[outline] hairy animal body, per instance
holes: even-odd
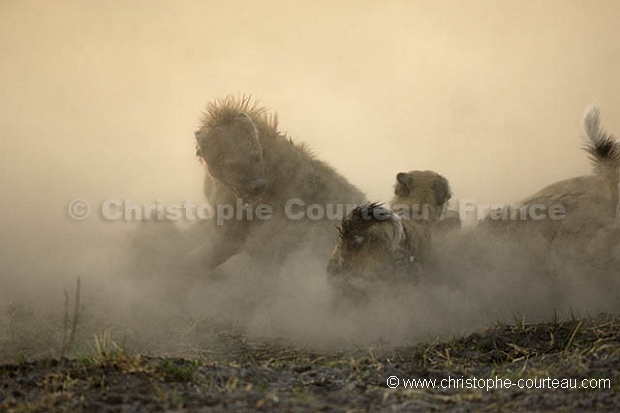
[[[419,254],[429,234],[420,227],[407,225],[397,214],[377,203],[367,203],[356,208],[343,220],[339,228],[339,238],[327,267],[330,283],[346,295],[364,295],[380,284],[392,284],[399,281],[416,282],[424,276]]]
[[[550,265],[555,268],[566,267],[568,262],[576,262],[588,259],[584,248],[601,228],[610,225],[616,218],[619,205],[618,192],[620,161],[620,143],[600,127],[599,112],[596,108],[590,108],[584,119],[584,127],[587,140],[583,147],[588,154],[594,168],[594,174],[564,180],[550,185],[524,200],[516,207],[507,208],[503,212],[488,216],[482,223],[484,227],[494,230],[501,229],[514,236],[538,236],[545,240],[549,248]],[[532,217],[532,211],[542,212],[542,216]],[[559,208],[562,214],[554,214]]]
[[[448,180],[434,171],[410,171],[397,174],[393,198],[388,209],[376,203],[366,204],[356,209],[343,220],[340,228],[339,239],[327,268],[332,279],[336,276],[352,279],[383,279],[387,280],[395,278],[418,279],[423,276],[423,265],[429,253],[432,229],[440,218],[451,195]]]
[[[433,171],[411,171],[398,173],[393,198],[390,203],[391,210],[376,203],[366,204],[352,211],[342,222],[339,232],[339,238],[327,267],[330,282],[347,295],[354,291],[372,290],[373,286],[379,284],[391,284],[396,280],[417,281],[424,278],[424,264],[429,254],[432,232],[451,196],[448,180]]]
[[[327,163],[317,159],[304,145],[295,144],[284,134],[278,131],[277,116],[271,114],[247,97],[238,98],[228,97],[209,104],[200,128],[195,132],[197,155],[206,165],[207,171],[204,183],[204,192],[209,202],[215,209],[231,211],[232,218],[211,220],[213,238],[203,256],[207,269],[214,269],[237,253],[244,251],[267,262],[280,262],[290,253],[304,246],[312,246],[319,257],[328,257],[333,238],[333,228],[338,221],[326,214],[322,217],[305,215],[304,206],[316,204],[324,208],[364,203],[365,196]],[[260,219],[247,213],[248,208],[259,205],[265,206],[273,212],[266,218]]]

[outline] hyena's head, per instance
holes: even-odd
[[[388,209],[376,203],[362,205],[356,208],[346,217],[342,221],[339,231],[339,238],[327,268],[329,275],[334,276],[344,274],[367,278],[375,278],[385,276],[385,272],[393,268],[396,262],[406,258],[402,246],[405,241],[406,237],[400,218]]]
[[[196,140],[196,155],[206,163],[210,175],[225,186],[236,196],[247,202],[254,202],[260,198],[267,185],[262,147],[259,138],[259,131],[255,123],[247,113],[239,112],[220,117],[216,119],[209,119],[210,124],[205,123],[195,134]]]
[[[434,223],[441,217],[446,204],[451,197],[451,193],[448,180],[434,171],[415,171],[401,172],[396,175],[396,183],[394,187],[394,197],[390,203],[391,207],[400,215],[404,215],[408,218],[417,219],[422,219]]]

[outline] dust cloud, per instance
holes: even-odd
[[[194,156],[194,131],[207,101],[227,95],[251,94],[279,115],[281,127],[296,141],[303,141],[375,201],[388,201],[397,171],[432,169],[449,178],[455,197],[481,203],[514,202],[557,180],[590,173],[591,168],[580,146],[582,112],[591,104],[599,105],[606,129],[620,132],[620,82],[616,68],[620,66],[620,6],[615,2],[548,1],[535,7],[522,2],[471,1],[456,7],[454,2],[319,2],[303,5],[281,1],[260,3],[217,1],[171,4],[164,2],[105,3],[10,1],[0,3],[0,201],[0,309],[18,306],[25,319],[41,312],[62,316],[65,289],[70,292],[78,275],[82,281],[84,334],[110,329],[138,350],[175,351],[197,320],[209,319],[239,327],[250,334],[281,337],[317,347],[343,346],[382,340],[398,343],[427,339],[436,334],[462,334],[477,327],[523,315],[529,322],[561,315],[617,310],[617,288],[580,281],[577,273],[567,283],[549,279],[539,265],[535,244],[496,241],[466,234],[440,241],[431,284],[396,297],[380,293],[363,308],[335,309],[322,261],[302,253],[290,258],[278,277],[257,270],[251,258],[241,255],[224,266],[222,279],[205,278],[198,267],[179,258],[192,245],[161,234],[181,228],[102,219],[99,206],[108,198],[144,203],[202,203],[203,169]],[[70,218],[66,206],[77,197],[90,203],[91,214],[82,222]],[[59,331],[59,321],[24,326],[34,330]],[[50,343],[38,343],[37,348],[53,347],[56,337],[50,333]]]

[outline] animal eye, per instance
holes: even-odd
[[[353,238],[355,244],[360,245],[365,241],[365,238],[362,236],[358,235]]]

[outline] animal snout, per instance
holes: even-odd
[[[257,193],[261,191],[265,188],[267,183],[266,180],[261,178],[256,180],[251,183],[250,188],[253,192]]]

